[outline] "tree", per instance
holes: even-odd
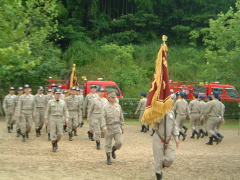
[[[56,18],[58,14],[56,10],[56,4],[55,0],[13,0],[11,1],[5,0],[0,1],[0,23],[1,21],[0,30],[0,66],[1,87],[5,87],[12,85],[19,85],[23,83],[33,83],[37,84],[43,83],[42,75],[44,77],[57,69],[53,68],[52,70],[48,68],[49,72],[47,74],[39,71],[44,64],[53,64],[49,61],[53,60],[54,64],[59,63],[61,52],[58,48],[53,46],[52,42],[56,41],[57,37],[58,25]]]
[[[240,25],[239,21],[240,17],[240,0],[237,0],[235,8],[231,8],[225,13],[220,13],[216,19],[210,19],[210,27],[206,30],[210,33],[206,36],[204,40],[206,47],[206,53],[207,65],[209,72],[216,72],[212,74],[211,80],[217,80],[227,82],[231,82],[239,87],[239,78],[240,72],[239,74],[240,64],[240,41],[239,43],[240,35]]]

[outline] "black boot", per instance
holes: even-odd
[[[67,125],[63,125],[64,132],[67,132]]]
[[[152,128],[152,134],[149,136],[153,136],[155,132],[154,128],[153,130]]]
[[[86,132],[88,133],[88,137],[90,141],[91,139],[91,132],[90,131]]]
[[[187,127],[183,125],[182,127],[184,130],[184,134],[186,134],[188,129]]]
[[[96,141],[96,149],[99,150],[100,150],[100,141]]]
[[[20,134],[20,130],[19,128],[16,132],[16,137],[20,137],[21,133]]]
[[[57,150],[56,142],[52,142],[52,152],[56,152]]]
[[[27,132],[26,134],[26,138],[28,139],[29,138],[29,134]]]
[[[26,142],[26,137],[24,133],[22,136],[22,142]]]
[[[107,165],[111,165],[112,163],[112,162],[111,158],[110,153],[106,153],[107,159]]]
[[[204,138],[205,134],[206,133],[202,130],[204,129],[200,129],[199,131],[201,138]]]
[[[58,150],[58,141],[56,141],[56,145],[54,146],[56,146],[56,150]]]
[[[147,132],[147,128],[144,124],[143,126],[143,132],[146,133]]]
[[[144,125],[141,126],[141,131],[139,132],[143,132],[144,130]]]
[[[94,141],[94,136],[93,138],[94,135],[91,131],[90,134],[91,132],[90,139],[92,141]]]
[[[115,151],[117,150],[115,146],[113,146],[112,149],[112,158],[115,159],[116,159],[116,155]]]
[[[213,137],[211,137],[213,136],[209,137],[209,142],[205,143],[208,145],[213,145]]]
[[[11,133],[11,127],[8,127],[8,133]]]
[[[220,140],[221,138],[214,134],[213,136],[212,136],[214,140],[216,143],[217,144],[221,143],[220,142]]]
[[[184,133],[180,131],[179,134],[180,132],[179,136],[180,138],[180,134],[183,138],[182,139],[183,142],[186,138],[186,134],[184,134]]]
[[[205,136],[208,136],[208,131],[206,131],[205,134]]]
[[[156,179],[158,180],[162,180],[162,175],[157,173],[156,174]]]
[[[220,137],[219,142],[221,142],[224,137],[222,134],[218,133],[217,132],[217,136]]]
[[[36,137],[40,137],[39,129],[36,129]]]
[[[194,139],[195,137],[195,130],[192,131],[192,136],[190,138]]]
[[[69,135],[69,141],[73,141],[72,132],[70,132]]]
[[[48,135],[48,141],[51,141],[50,134],[49,132]]]
[[[199,131],[198,133],[196,129],[197,139],[199,139],[201,135]]]
[[[78,136],[76,128],[74,131],[73,129],[74,135],[74,136]]]

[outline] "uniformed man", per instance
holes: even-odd
[[[147,93],[143,92],[139,95],[141,95],[141,98],[138,104],[138,106],[135,112],[135,114],[136,116],[139,112],[139,122],[141,123],[141,120],[145,110],[147,101],[146,94]],[[141,124],[141,128],[141,132],[145,132],[145,134],[148,130],[147,126],[143,124]]]
[[[222,102],[220,97],[218,97],[218,99],[222,106],[221,113],[222,111],[222,115],[220,121],[218,123],[215,131],[218,137],[220,137],[220,143],[224,137],[219,131],[221,124],[225,123],[224,122],[224,116],[225,110],[225,106]]]
[[[15,108],[16,106],[14,116],[16,123],[16,131],[17,135],[15,136],[19,137],[21,135],[20,128],[20,118],[18,118],[17,113],[17,107],[20,96],[24,95],[23,94],[23,87],[19,87],[18,90],[18,94],[15,99]]]
[[[42,136],[41,135],[41,130],[44,124],[44,119],[45,111],[47,103],[47,97],[43,94],[44,88],[41,86],[39,86],[37,92],[37,93],[34,98],[35,108],[35,123],[36,137]]]
[[[85,98],[83,106],[83,116],[85,116],[86,118],[90,105],[91,105],[91,101],[92,99],[97,97],[98,96],[96,92],[97,86],[94,85],[90,86],[91,90],[91,91]],[[89,140],[94,141],[93,134],[93,129],[92,124],[93,123],[89,122],[89,129],[88,134]]]
[[[17,107],[17,114],[19,118],[20,116],[20,129],[22,137],[22,141],[24,142],[27,140],[24,138],[28,138],[30,133],[33,119],[33,116],[35,116],[34,109],[35,109],[34,104],[34,97],[30,92],[30,87],[27,83],[25,86],[24,84],[24,93],[19,99]]]
[[[54,91],[52,89],[48,89],[47,96],[46,94],[46,99],[47,103],[51,100],[55,99],[54,95]],[[48,140],[50,141],[51,140],[50,137],[50,126],[49,128],[46,124],[46,130],[48,134]],[[67,131],[65,126],[64,131],[66,132]]]
[[[75,93],[76,91],[76,96],[77,96],[81,107],[81,111],[79,115],[79,117],[78,124],[79,122],[78,126],[81,127],[84,125],[83,120],[83,108],[84,98],[82,94],[81,93],[81,89],[78,87],[77,86]],[[77,136],[77,132],[74,132],[74,135]]]
[[[60,99],[61,93],[62,93],[60,89],[56,89],[55,94],[55,98],[49,101],[47,105],[45,117],[46,121],[46,125],[50,127],[50,135],[52,143],[52,152],[56,152],[58,148],[58,143],[60,140],[63,134],[63,125],[64,123],[68,124],[69,113],[68,112],[66,104],[64,100]]]
[[[187,128],[183,125],[184,121],[186,120],[189,115],[189,110],[187,101],[184,99],[185,95],[185,93],[184,92],[180,92],[178,96],[176,97],[178,98],[174,105],[173,110],[175,113],[176,111],[176,120],[177,126],[179,129],[179,136],[180,134],[183,138],[181,139],[184,141],[186,137]]]
[[[109,102],[108,104],[104,106],[104,119],[103,124],[102,126],[105,132],[105,148],[107,159],[107,164],[110,165],[112,164],[111,155],[114,160],[116,158],[116,154],[115,151],[121,148],[121,147],[123,143],[123,139],[122,135],[124,132],[123,126],[124,120],[122,110],[120,105],[116,103],[116,95],[112,94],[109,94],[108,97]],[[113,138],[115,141],[115,143],[112,147],[112,142]]]
[[[199,139],[200,135],[199,128],[198,130],[199,126],[201,114],[201,111],[199,99],[199,95],[198,94],[194,94],[194,99],[189,103],[190,119],[192,131],[192,136],[189,138],[195,138],[195,135],[197,135],[197,139]]]
[[[162,171],[164,167],[168,167],[172,164],[175,159],[175,150],[176,144],[178,147],[179,142],[178,138],[179,134],[178,128],[176,124],[174,112],[170,111],[166,116],[166,125],[164,119],[164,117],[162,120],[155,124],[155,129],[156,131],[153,137],[153,152],[155,164],[155,171],[157,180],[161,180],[162,178]],[[165,129],[164,129],[166,126],[166,132]]]
[[[72,141],[73,139],[73,132],[75,136],[76,134],[77,136],[77,128],[79,124],[79,117],[82,116],[82,104],[80,104],[79,97],[76,96],[76,88],[74,87],[73,86],[70,90],[70,96],[69,96],[65,98],[66,106],[68,110],[69,114],[69,120],[67,126],[68,127],[69,141]]]
[[[206,119],[207,119],[204,112],[205,110],[206,104],[204,100],[205,99],[205,95],[201,95],[199,96],[200,100],[199,103],[201,112],[200,119],[199,128],[199,132],[202,139],[206,134],[206,128],[204,127],[206,123]]]
[[[108,93],[112,94],[116,96],[115,101],[118,105],[119,104],[119,100],[117,96],[115,91],[112,91]]]
[[[14,87],[10,87],[9,92],[10,93],[6,96],[5,97],[3,103],[3,108],[6,116],[6,120],[8,133],[11,133],[11,130],[13,130],[14,118],[14,114],[16,106],[15,105],[15,100],[16,96],[15,93],[15,89]]]
[[[97,91],[98,97],[97,97],[93,99],[92,98],[92,102],[89,108],[87,120],[92,123],[93,130],[96,143],[96,149],[99,150],[100,150],[100,146],[101,130],[105,124],[103,122],[103,106],[105,106],[108,102],[105,101],[103,96],[104,90],[103,88],[98,88]]]
[[[213,93],[212,98],[213,100],[208,102],[206,105],[206,110],[205,112],[208,118],[207,123],[207,127],[209,138],[209,142],[205,143],[208,145],[213,145],[213,140],[217,142],[217,144],[219,143],[221,138],[217,135],[215,131],[216,131],[217,126],[220,120],[221,122],[223,118],[222,115],[223,117],[222,109],[222,105],[220,101],[219,103],[218,97],[219,97],[218,93],[214,92]]]

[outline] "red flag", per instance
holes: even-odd
[[[74,86],[79,86],[76,72],[76,66],[77,65],[73,64],[72,72],[69,78],[68,83],[68,87],[67,88],[69,89]]]
[[[165,114],[169,112],[172,108],[173,101],[172,100],[169,85],[168,71],[167,54],[168,50],[167,46],[165,42],[167,40],[167,36],[163,35],[163,43],[160,48],[156,61],[156,64],[155,71],[151,87],[148,97],[145,111],[141,121],[146,124],[153,124],[157,122],[163,118]]]

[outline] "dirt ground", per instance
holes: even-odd
[[[62,140],[59,144],[59,150],[56,154],[51,152],[51,145],[47,140],[47,136],[45,132],[40,138],[35,137],[33,131],[30,135],[30,139],[26,143],[21,142],[21,139],[16,137],[15,133],[7,134],[4,121],[0,121],[0,180],[31,180],[46,180],[74,180],[78,179],[85,180],[101,179],[108,180],[151,180],[155,179],[151,139],[150,133],[144,134],[139,132],[139,125],[125,125],[124,144],[121,150],[117,152],[117,158],[111,166],[105,165],[104,139],[102,142],[102,149],[99,151],[95,150],[95,143],[88,140],[86,135],[87,129],[86,125],[82,128],[77,137],[71,142],[67,140],[67,134],[65,134]],[[240,136],[237,135],[237,130],[223,130],[222,133],[226,136],[220,145],[207,146],[205,143],[207,139],[194,140],[187,138],[186,141],[181,143],[180,147],[177,151],[177,157],[173,165],[169,168],[164,169],[164,179],[169,180],[240,180]]]

